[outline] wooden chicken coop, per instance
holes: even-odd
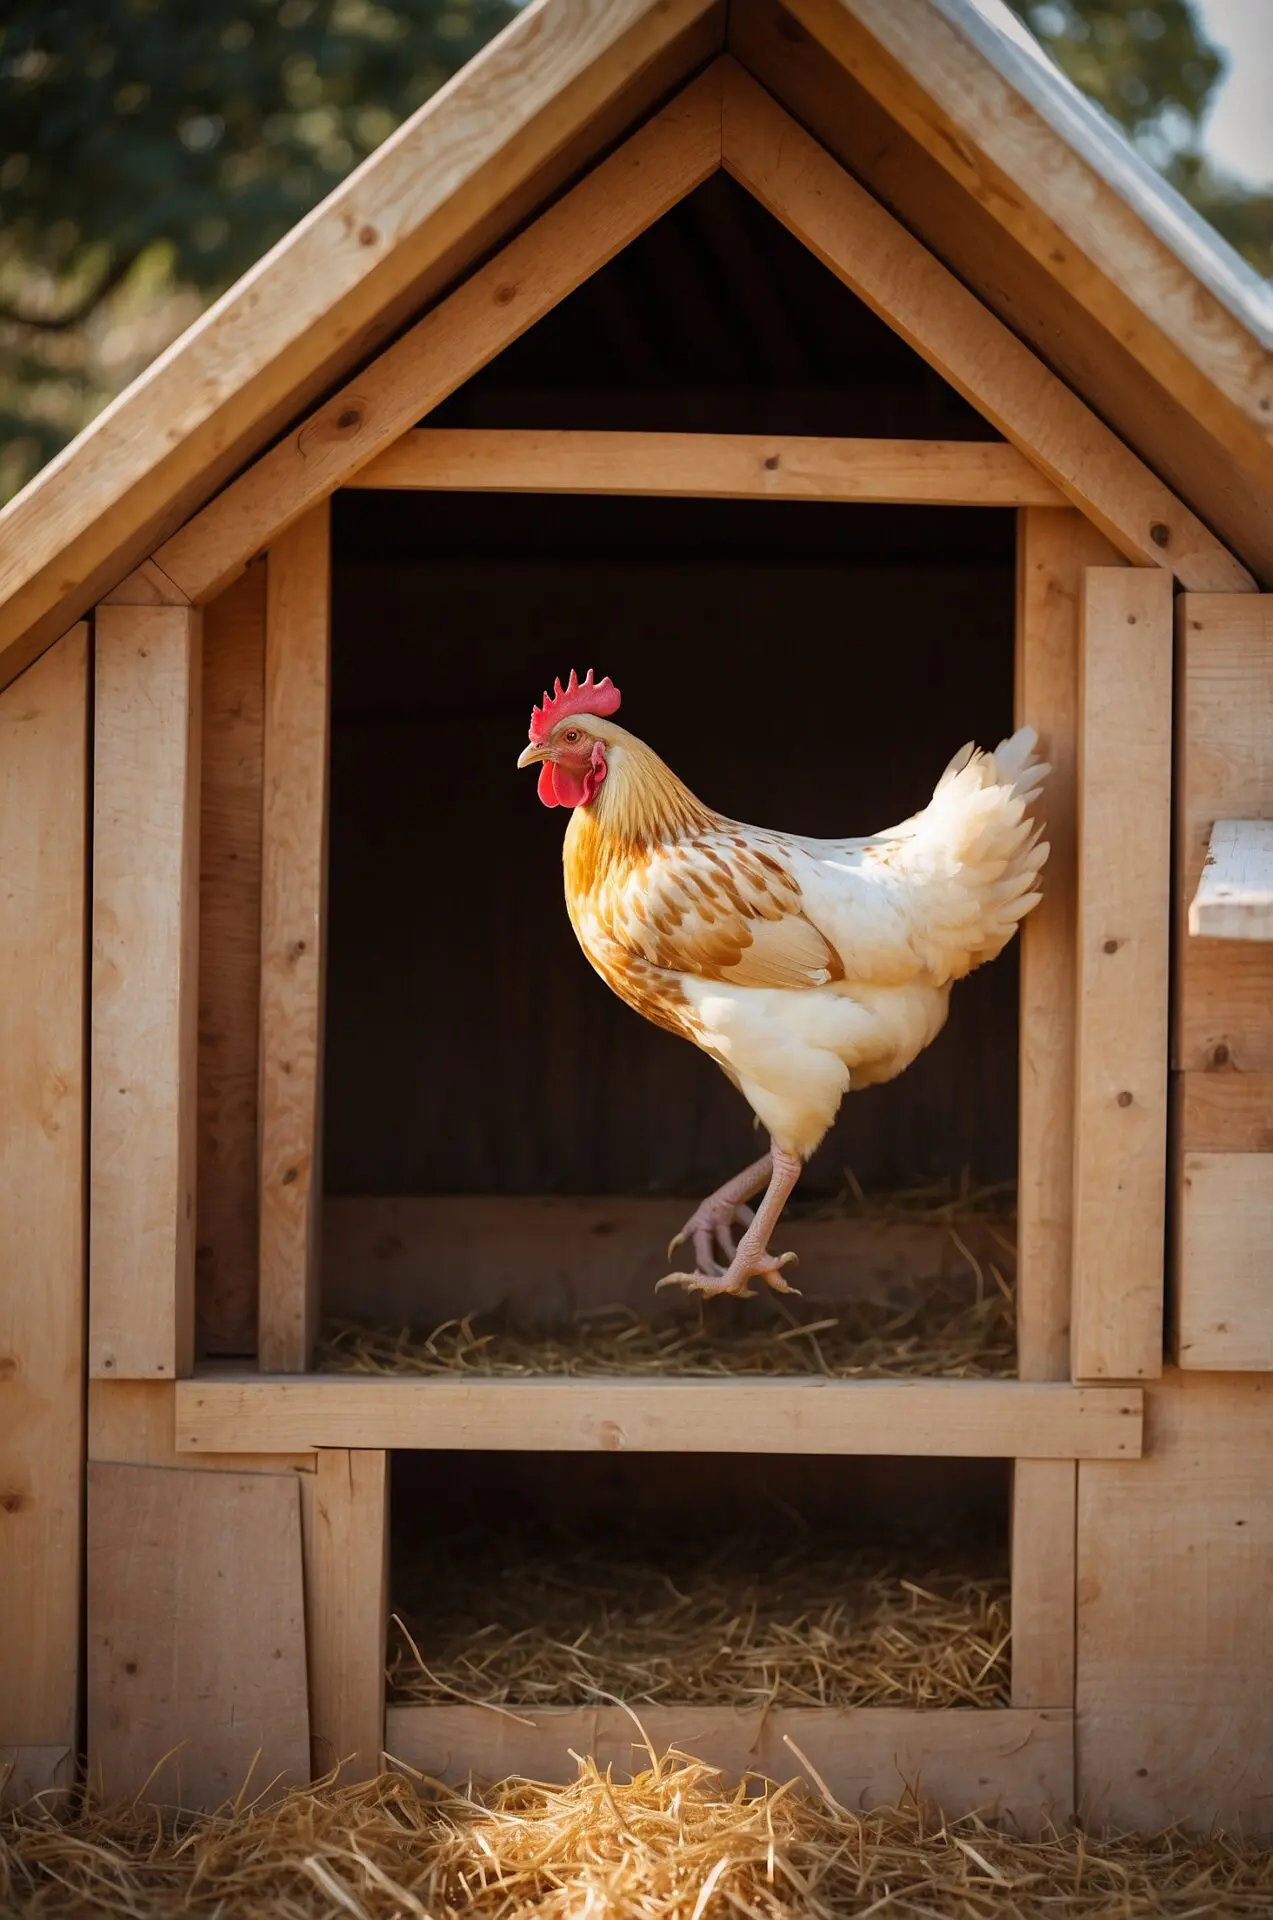
[[[571,1748],[626,1765],[635,1729],[741,1771],[794,1772],[797,1753],[852,1805],[916,1790],[952,1812],[1273,1829],[1273,599],[1273,312],[1266,291],[1144,170],[988,0],[536,0],[0,515],[0,1209],[0,1744],[10,1794],[68,1784],[81,1758],[102,1790],[215,1806],[242,1787],[397,1761],[433,1774],[569,1773]],[[922,806],[952,751],[1032,723],[1049,761],[1046,892],[1016,948],[957,991],[948,1032],[895,1086],[851,1099],[791,1229],[809,1299],[906,1325],[947,1282],[1011,1296],[995,1356],[894,1345],[888,1363],[747,1367],[768,1310],[713,1303],[711,1368],[662,1367],[646,1327],[661,1248],[695,1196],[748,1156],[747,1113],[711,1064],[610,1001],[575,950],[561,902],[558,831],[512,768],[544,679],[592,664],[624,685],[626,718],[703,797],[736,817],[821,835],[867,832]],[[558,1540],[622,1523],[631,1564],[741,1516],[769,1554],[790,1515],[847,1569],[919,1553],[943,1521],[956,1574],[1011,1617],[971,1684],[878,1694],[792,1699],[696,1670],[693,1691],[479,1692],[446,1667],[445,1635],[483,1634],[523,1594],[583,1591]],[[1016,1194],[1015,1223],[967,1223],[954,1266],[943,1216],[871,1204],[916,1170],[953,1182],[964,1168]],[[589,1367],[588,1330],[609,1315],[644,1358]],[[484,1318],[520,1331],[504,1369],[475,1359]],[[623,1610],[626,1575],[600,1570],[596,1610]],[[568,1321],[571,1365],[542,1355]]]

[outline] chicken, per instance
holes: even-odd
[[[614,723],[620,692],[590,671],[581,683],[574,672],[534,709],[519,767],[539,765],[538,793],[545,806],[572,809],[564,844],[565,893],[571,923],[590,964],[621,999],[653,1022],[694,1042],[723,1068],[770,1136],[770,1152],[702,1201],[670,1246],[692,1245],[696,1268],[660,1280],[707,1294],[751,1295],[751,1279],[794,1293],[784,1273],[796,1256],[769,1252],[770,1236],[805,1163],[831,1127],[845,1092],[894,1079],[936,1038],[946,1020],[952,983],[1000,953],[1039,897],[1038,881],[1048,850],[1030,810],[1050,769],[1034,758],[1035,734],[1024,727],[990,754],[967,746],[950,762],[923,812],[866,838],[814,839],[742,825],[704,806],[646,744]],[[754,1215],[746,1204],[764,1190]]]

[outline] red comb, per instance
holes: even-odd
[[[533,707],[528,738],[535,745],[546,744],[555,725],[566,715],[587,714],[608,717],[617,711],[621,703],[621,695],[608,676],[596,683],[591,667],[581,683],[575,671],[571,671],[568,684],[563,688],[560,678],[556,680],[553,693],[544,692],[542,706]]]

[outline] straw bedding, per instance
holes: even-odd
[[[1120,1920],[1133,1915],[1189,1920],[1273,1913],[1273,1856],[1220,1837],[1092,1840],[1072,1831],[1023,1842],[972,1818],[942,1826],[912,1806],[858,1816],[807,1782],[752,1782],[734,1790],[707,1766],[675,1753],[651,1761],[630,1782],[608,1778],[582,1759],[575,1782],[560,1788],[512,1778],[490,1788],[455,1791],[392,1773],[362,1785],[294,1792],[272,1804],[171,1823],[144,1808],[92,1811],[65,1825],[34,1810],[0,1819],[0,1912],[55,1919],[88,1914],[143,1920],[179,1914],[233,1920],[268,1914],[275,1920],[437,1920],[463,1915],[479,1920],[822,1920],[851,1915],[940,1920]]]
[[[892,1556],[813,1532],[794,1547],[768,1533],[735,1532],[710,1543],[688,1536],[546,1536],[543,1525],[521,1537],[503,1527],[498,1543],[486,1531],[444,1546],[435,1539],[413,1589],[410,1573],[397,1575],[388,1675],[391,1698],[417,1702],[463,1701],[503,1707],[596,1704],[605,1700],[756,1706],[994,1706],[1006,1703],[1009,1680],[1009,1582],[994,1553],[988,1578],[969,1577],[967,1552],[916,1558],[913,1549]]]

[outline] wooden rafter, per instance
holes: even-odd
[[[1184,585],[1229,592],[1254,590],[1254,581],[1241,565],[1108,428],[1033,353],[919,243],[733,61],[723,60],[723,159],[726,169],[1060,488],[1129,560],[1173,572]]]
[[[316,410],[157,551],[156,559],[166,575],[197,605],[212,598],[302,513],[337,489],[718,168],[720,157],[720,72],[715,67],[685,90],[588,176],[339,392]]]
[[[407,433],[348,482],[355,488],[578,493],[742,499],[760,498],[841,502],[906,502],[937,505],[1065,507],[1064,496],[1018,450],[1002,442],[851,439],[694,433],[425,429]]]

